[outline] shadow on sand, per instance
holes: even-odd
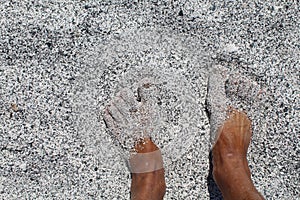
[[[209,157],[209,173],[207,179],[207,184],[210,197],[210,200],[223,200],[223,198],[221,192],[218,187],[213,178],[213,173],[212,175],[213,170],[212,157],[212,153],[210,150]]]

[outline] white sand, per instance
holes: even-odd
[[[0,199],[129,199],[130,175],[124,159],[124,151],[114,143],[112,138],[106,131],[100,112],[122,86],[132,86],[145,75],[168,81],[161,94],[162,118],[161,131],[153,136],[163,151],[166,164],[167,191],[165,199],[221,199],[220,195],[208,176],[209,172],[209,122],[205,111],[208,71],[210,64],[222,64],[232,75],[237,73],[267,92],[263,99],[234,99],[237,105],[247,111],[253,122],[253,137],[248,156],[253,180],[259,191],[268,199],[299,199],[299,146],[300,142],[299,133],[299,38],[299,3],[270,3],[273,1],[257,1],[253,3],[241,3],[234,1],[164,1],[132,4],[125,1],[52,1],[34,2],[25,0],[16,2],[0,1],[0,115]]]

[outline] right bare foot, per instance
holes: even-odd
[[[216,142],[213,148],[213,155],[214,167],[215,173],[219,173],[217,171],[220,166],[225,167],[243,167],[246,171],[248,176],[250,177],[250,172],[248,166],[246,157],[248,148],[250,143],[252,133],[251,130],[251,122],[245,113],[234,110],[230,110],[229,117],[219,129],[218,132],[218,137]]]
[[[228,110],[228,106],[234,105],[230,98],[227,97],[236,95],[242,99],[248,97],[250,91],[251,95],[255,95],[260,90],[256,85],[252,85],[242,79],[236,80],[236,77],[229,76],[228,71],[225,67],[218,65],[211,67],[208,84],[207,105],[207,110],[210,114],[211,136],[211,143],[213,146],[212,150],[213,174],[214,179],[222,193],[225,200],[258,199],[264,199],[257,191],[252,183],[250,171],[247,160],[247,152],[250,142],[252,133],[251,128],[251,122],[245,113],[232,109]],[[245,88],[247,85],[246,90],[239,90]]]
[[[248,166],[247,157],[247,149],[248,149],[252,134],[251,129],[251,122],[245,113],[232,109],[229,114],[223,125],[219,128],[218,133],[218,137],[212,151],[213,157],[213,175],[215,180],[223,195],[224,199],[228,199],[232,200],[237,199],[245,199],[249,200],[256,199],[263,199],[263,197],[258,193],[253,184],[251,180],[250,170]]]

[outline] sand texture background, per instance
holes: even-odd
[[[209,174],[209,122],[205,109],[205,102],[210,65],[222,64],[231,74],[238,74],[265,91],[264,98],[256,99],[250,95],[234,97],[240,107],[247,111],[253,123],[253,139],[250,146],[248,158],[255,186],[268,199],[299,199],[300,149],[299,107],[300,81],[299,77],[300,5],[298,1],[197,1],[193,0],[165,1],[78,0],[14,1],[0,0],[0,186],[0,199],[129,199],[130,175],[124,159],[124,151],[106,130],[101,113],[105,106],[122,87],[133,87],[142,78],[151,76],[162,83],[160,97],[162,102],[158,111],[161,115],[159,130],[153,136],[162,149],[166,166],[167,191],[165,199],[222,199]]]

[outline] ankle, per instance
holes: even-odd
[[[164,176],[164,168],[153,171],[138,173],[132,173],[131,192],[131,200],[154,200],[163,199],[163,197],[166,191],[166,186]],[[137,142],[134,148],[137,153],[140,154],[153,152],[158,150],[159,148],[152,142],[150,138],[144,138],[144,139]],[[153,162],[157,164],[157,165],[162,161],[152,158],[154,159],[149,161],[149,162]],[[150,164],[148,167],[153,165]]]
[[[161,169],[156,171],[145,173],[132,174],[131,193],[131,200],[162,200],[166,191],[166,185],[164,177],[164,169]]]
[[[215,180],[217,184],[220,183],[224,183],[231,182],[238,177],[244,178],[245,177],[249,178],[247,174],[247,165],[246,167],[243,160],[233,159],[228,159],[226,160],[222,160],[222,162],[214,162],[213,160],[213,175]]]
[[[214,166],[213,173],[214,179],[219,188],[220,189],[225,200],[230,199],[230,200],[235,199],[245,199],[250,200],[263,199],[256,189],[251,179],[250,175],[250,171],[248,166],[247,164],[246,166],[244,161],[240,161],[232,160],[232,163],[230,164],[227,163],[221,166]]]
[[[238,169],[249,169],[247,160],[246,155],[238,153],[228,152],[226,150],[220,151],[219,149],[215,148],[214,148],[212,152],[212,156],[213,166],[215,170],[219,170],[224,171],[224,170],[231,171],[235,171]]]

